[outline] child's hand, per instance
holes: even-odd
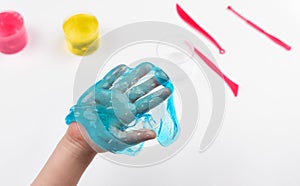
[[[70,113],[69,123],[70,125],[66,133],[59,143],[44,167],[31,185],[44,186],[63,186],[76,185],[84,171],[97,153],[86,141],[79,130],[80,124],[76,122],[77,117],[75,117],[76,111],[83,115],[93,117],[93,113],[98,118],[102,118],[96,122],[105,121],[119,137],[119,141],[130,146],[156,137],[155,132],[149,129],[143,129],[127,132],[120,129],[126,128],[129,123],[134,120],[136,115],[144,113],[155,107],[170,96],[171,90],[167,88],[163,88],[153,93],[147,95],[151,90],[169,80],[167,76],[161,69],[155,69],[155,77],[151,78],[143,83],[133,88],[130,87],[141,78],[145,74],[152,70],[153,66],[149,63],[144,63],[129,73],[121,80],[112,85],[128,68],[124,65],[120,65],[113,70],[94,86],[87,90],[79,100],[75,107],[73,115]],[[91,124],[88,117],[78,117],[80,122],[84,124]],[[103,136],[103,131],[99,130],[99,124],[97,122],[98,130],[89,131],[96,133],[104,138],[109,136]],[[101,112],[89,113],[89,107],[96,108]],[[115,145],[110,143],[107,148],[99,150],[98,152],[103,152],[108,149],[112,149],[109,145]]]
[[[171,95],[171,91],[169,88],[163,87],[152,93],[148,93],[157,87],[169,81],[168,76],[160,69],[149,63],[143,63],[132,69],[124,65],[119,65],[112,70],[101,80],[86,91],[79,99],[76,105],[72,107],[71,112],[67,117],[67,123],[76,122],[80,123],[83,131],[87,133],[88,138],[87,141],[98,151],[106,150],[112,152],[119,152],[127,148],[156,137],[155,131],[146,128],[135,130],[126,131],[130,123],[136,119],[138,115],[141,115],[147,112],[161,103]],[[149,72],[151,78],[140,84],[134,85]]]

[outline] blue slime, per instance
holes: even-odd
[[[141,151],[144,143],[142,137],[149,135],[149,130],[155,131],[159,144],[166,147],[175,141],[179,133],[179,125],[176,114],[173,97],[174,87],[171,81],[165,72],[161,69],[148,62],[144,62],[134,68],[130,68],[125,65],[119,65],[106,74],[104,78],[86,90],[77,101],[77,104],[72,107],[66,119],[68,125],[73,122],[79,123],[83,133],[90,145],[97,151],[104,150],[120,154],[125,154],[133,156]]]

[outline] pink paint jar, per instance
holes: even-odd
[[[12,54],[16,53],[20,51],[26,46],[28,39],[25,27],[23,18],[18,12],[12,11],[6,11],[0,13],[0,52],[4,53],[5,54]]]

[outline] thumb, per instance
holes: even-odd
[[[149,140],[154,139],[156,138],[156,134],[153,130],[149,129],[141,129],[139,130],[134,130],[125,132],[126,136],[125,134],[126,137],[121,140],[125,142],[126,143],[131,145],[135,145],[142,142]]]

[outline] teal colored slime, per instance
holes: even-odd
[[[79,99],[76,105],[71,108],[69,114],[66,118],[66,123],[78,122],[86,135],[91,146],[98,151],[101,149],[115,153],[131,155],[135,155],[141,151],[144,143],[140,138],[141,135],[148,135],[144,133],[148,129],[154,130],[157,136],[157,141],[163,146],[167,146],[173,143],[176,139],[179,133],[179,126],[174,105],[173,97],[174,87],[170,79],[162,69],[148,62],[144,62],[134,68],[130,68],[125,65],[120,65],[111,70],[104,78],[88,89],[83,94]]]

